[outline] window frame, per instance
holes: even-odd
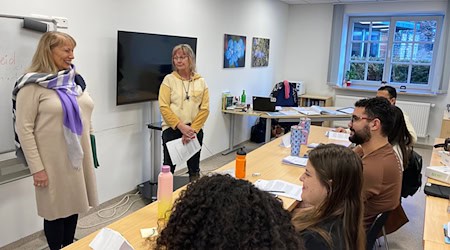
[[[353,38],[353,29],[354,23],[361,22],[366,22],[389,21],[389,31],[386,56],[384,62],[383,73],[381,81],[357,80],[351,80],[353,86],[358,86],[363,88],[378,87],[382,81],[386,81],[390,85],[395,87],[406,86],[407,89],[416,90],[433,90],[435,85],[439,85],[439,83],[435,81],[436,76],[440,72],[437,68],[437,62],[439,58],[438,54],[442,32],[443,20],[444,19],[443,15],[434,14],[430,15],[394,15],[372,16],[349,16],[347,31],[344,48],[345,48],[345,57],[342,75],[344,80],[347,70],[349,69],[351,58]],[[430,65],[429,79],[427,84],[420,84],[404,83],[390,82],[392,66],[394,63],[391,62],[394,42],[395,25],[397,21],[424,21],[427,20],[436,20],[436,34],[434,39],[432,61]],[[412,65],[420,65],[420,63],[407,62],[408,68]],[[372,43],[370,39],[358,41],[363,43],[365,42]],[[365,66],[364,74],[364,78],[366,78],[367,70],[367,66]],[[364,63],[368,63],[368,55],[365,56]],[[408,79],[410,78],[411,70],[408,70]],[[367,48],[367,53],[370,53],[369,49],[370,47]]]

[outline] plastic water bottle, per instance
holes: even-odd
[[[170,170],[170,166],[163,165],[160,173],[158,177],[158,188],[157,192],[158,210],[158,219],[163,219],[168,221],[173,202],[172,198],[173,192],[173,176]]]
[[[241,179],[245,178],[246,174],[246,152],[242,149],[244,148],[240,148],[237,152],[236,157],[235,176],[236,178]]]

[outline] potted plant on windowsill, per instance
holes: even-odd
[[[351,86],[351,81],[352,79],[356,79],[357,75],[353,70],[347,70],[346,73],[345,79],[343,85],[345,86],[343,87],[347,87]]]

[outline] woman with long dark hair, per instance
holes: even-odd
[[[396,106],[392,106],[394,113],[394,125],[390,132],[388,136],[389,143],[391,144],[399,159],[402,170],[408,166],[408,162],[412,151],[413,138],[407,128],[403,113],[401,109]]]
[[[305,245],[306,249],[365,249],[365,233],[363,225],[363,203],[362,192],[363,178],[361,158],[350,149],[340,145],[332,144],[318,146],[310,152],[308,161],[305,173],[299,178],[303,183],[302,201],[312,206],[305,208],[294,209],[292,221],[297,231],[299,231]]]

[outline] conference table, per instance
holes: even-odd
[[[431,250],[450,249],[450,245],[445,243],[444,240],[443,224],[444,224],[450,221],[450,213],[447,212],[447,209],[450,204],[448,199],[439,198],[427,195],[425,202],[424,228],[423,241],[425,250]],[[444,165],[441,161],[438,151],[443,149],[441,148],[435,148],[433,150],[429,166],[442,166]],[[428,177],[427,182],[446,186],[450,186],[450,184],[429,178]],[[444,142],[444,139],[440,138],[436,138],[435,144]],[[424,169],[425,167],[428,165],[424,165]]]
[[[239,148],[234,146],[234,140],[235,120],[237,116],[253,116],[261,118],[266,118],[265,143],[269,142],[271,138],[271,127],[272,119],[276,119],[281,120],[285,122],[293,121],[298,122],[300,118],[310,118],[312,122],[335,121],[349,121],[351,118],[351,114],[344,113],[340,112],[337,114],[321,114],[309,115],[303,114],[295,110],[291,107],[283,107],[279,112],[275,112],[255,111],[251,109],[244,111],[241,109],[233,109],[229,110],[223,109],[222,113],[230,115],[229,136],[229,148],[221,153],[225,155],[237,150]],[[331,111],[336,111],[341,107],[322,107]],[[302,107],[307,109],[309,107]],[[284,114],[285,111],[288,114]]]
[[[246,177],[245,179],[253,183],[259,179],[268,180],[283,180],[294,184],[301,185],[299,178],[304,171],[304,168],[298,166],[283,164],[282,159],[290,154],[290,148],[280,146],[283,138],[280,137],[248,153],[246,158],[247,162]],[[145,207],[133,213],[122,218],[106,227],[118,232],[132,245],[134,249],[151,249],[150,241],[142,238],[139,229],[157,227],[157,202],[153,202]],[[330,128],[315,126],[311,126],[311,130],[308,139],[308,143],[338,143],[342,145],[343,141],[337,141],[329,140],[325,135],[326,131],[330,130]],[[91,249],[88,244],[92,241],[99,231],[97,231],[89,235],[64,248],[66,250],[77,249],[75,250],[86,249]],[[284,208],[290,211],[294,209],[299,202],[294,199],[278,196],[283,202]],[[214,171],[214,172],[221,173],[234,170],[235,164],[235,160]],[[300,155],[304,155],[309,149],[305,145],[301,145]],[[174,192],[174,199],[179,196],[180,192],[185,188],[185,186],[178,189]]]

